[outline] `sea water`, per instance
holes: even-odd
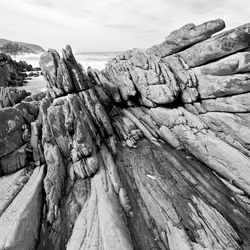
[[[78,63],[82,64],[82,65],[86,71],[89,66],[96,69],[100,70],[104,69],[106,63],[117,55],[121,53],[119,52],[80,52],[82,53],[78,53],[74,54],[76,59]],[[43,77],[44,76],[40,76],[38,77],[34,77],[26,83],[25,82],[24,86],[18,87],[19,89],[23,89],[34,94],[46,90],[46,82]],[[39,67],[39,63],[40,55],[38,54],[28,54],[24,55],[12,56],[12,60],[13,59],[17,61],[25,61],[29,64],[30,64],[34,67]]]
[[[82,52],[78,53],[75,53],[74,55],[77,61],[77,62],[81,63],[85,70],[90,66],[91,68],[95,68],[99,70],[100,70],[104,69],[105,65],[108,61],[109,60],[113,58],[117,55],[121,53],[122,52]],[[29,64],[30,64],[34,67],[39,67],[39,61],[40,55],[38,54],[24,54],[26,55],[22,55],[12,56],[13,59],[17,61],[21,61],[19,60],[25,61]]]

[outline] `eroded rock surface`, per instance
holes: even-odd
[[[33,69],[31,65],[27,65],[27,63],[22,61],[18,62],[14,61],[10,56],[4,53],[0,53],[0,87],[18,86],[22,86],[24,80],[27,75],[22,71],[27,70],[31,70]]]
[[[2,125],[0,129],[0,163],[2,176],[0,180],[0,249],[66,249],[70,250],[91,249],[105,250],[116,249],[169,249],[173,250],[202,249],[249,249],[250,245],[250,113],[250,77],[249,51],[250,25],[246,24],[234,29],[214,35],[225,27],[224,21],[219,19],[199,25],[188,24],[170,34],[165,41],[144,51],[137,49],[127,51],[111,60],[102,71],[88,68],[87,73],[77,62],[69,45],[63,50],[62,57],[54,50],[50,50],[42,55],[40,64],[47,83],[47,96],[27,97],[17,105],[0,110]]]
[[[11,107],[20,102],[26,97],[30,95],[30,93],[29,93],[24,90],[19,90],[14,88],[8,87],[0,87],[0,108],[2,108]]]
[[[35,169],[27,182],[22,189],[14,199],[5,210],[0,219],[0,230],[1,234],[0,241],[0,249],[34,249],[37,243],[41,221],[42,205],[42,182],[44,175],[44,166]],[[9,189],[12,193],[12,190],[20,179],[20,176],[19,179],[15,179],[16,183],[15,185],[13,182]],[[24,177],[21,181],[25,181]],[[23,185],[20,182],[19,185]],[[25,177],[28,178],[27,174]]]

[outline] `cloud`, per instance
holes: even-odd
[[[34,4],[39,5],[45,7],[54,8],[55,6],[54,2],[49,0],[26,0],[25,2],[29,4]]]
[[[114,24],[110,23],[112,24],[104,24],[103,27],[106,28],[116,29],[119,30],[131,32],[136,32],[138,34],[151,34],[156,33],[159,31],[156,29],[152,29],[145,27],[138,26],[130,24]]]
[[[245,23],[249,21],[250,5],[247,0],[212,0],[208,1],[200,0],[180,0],[176,1],[158,0],[75,0],[71,1],[67,0],[13,0],[9,1],[2,1],[0,12],[0,23],[5,26],[1,28],[2,36],[14,40],[20,40],[37,43],[47,48],[52,47],[59,48],[70,42],[76,51],[86,51],[123,50],[135,47],[145,48],[162,41],[172,30],[177,29],[187,23],[191,23],[199,24],[208,20],[219,18],[224,18],[229,28]]]

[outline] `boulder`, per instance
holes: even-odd
[[[225,24],[223,20],[217,19],[218,20],[213,20],[202,24],[197,26],[195,24],[191,23],[185,25],[179,29],[172,32],[166,38],[164,42],[159,45],[156,45],[148,49],[147,48],[147,53],[155,55],[161,57],[165,57],[172,54],[180,51],[192,45],[205,40],[215,33],[220,31],[225,28]]]
[[[2,166],[2,171],[4,174],[8,174],[13,173],[20,169],[25,167],[27,162],[27,151],[26,153],[27,144],[25,144],[15,151],[9,154],[2,157],[1,156],[0,162],[1,168]]]
[[[248,73],[243,74],[239,73],[234,75],[216,76],[212,75],[202,74],[197,70],[198,71],[195,71],[198,82],[198,90],[201,99],[208,99],[221,97],[226,96],[230,96],[238,94],[246,93],[250,91],[250,74]]]
[[[23,61],[22,61],[18,63],[12,59],[9,55],[2,53],[0,53],[0,87],[18,86],[22,86],[23,81],[27,75],[23,72],[29,67],[31,67],[30,69],[32,69],[32,65],[27,65],[27,63]]]
[[[40,225],[41,221],[42,205],[42,182],[44,175],[44,166],[35,169],[32,174],[28,181],[22,189],[11,203],[6,209],[0,218],[0,249],[35,249],[37,244],[37,237],[39,233]]]
[[[135,50],[126,52],[122,55],[117,57],[117,59],[113,59],[106,67],[105,74],[119,89],[122,99],[126,101],[139,99],[139,102],[147,106],[154,106],[157,104],[166,104],[175,101],[180,92],[179,86],[169,66],[165,64],[157,58],[150,57],[145,53],[136,49]],[[125,60],[121,58],[127,58]]]
[[[1,202],[0,209],[0,216],[1,216],[16,197],[22,189],[23,187],[28,181],[33,171],[32,169],[22,169],[12,174],[6,175],[0,178],[0,198]]]
[[[250,93],[248,92],[249,93],[239,94],[227,97],[223,97],[212,99],[202,100],[201,103],[202,107],[207,111],[214,112],[214,111],[230,113],[237,113],[235,112],[241,113],[250,112]]]
[[[1,109],[0,112],[0,119],[1,123],[0,130],[0,157],[1,157],[10,153],[16,150],[21,146],[24,144],[22,138],[22,127],[25,123],[26,124],[24,119],[20,111],[19,111],[14,107],[10,108]]]
[[[11,107],[20,102],[28,96],[30,95],[30,93],[25,91],[26,90],[20,90],[15,88],[9,87],[3,88],[5,87],[0,87],[0,108],[2,108]]]
[[[180,52],[175,56],[180,56],[189,67],[195,67],[206,63],[226,56],[247,48],[250,46],[250,23],[248,23],[232,30],[221,33],[202,42],[198,43],[187,49],[181,52]]]

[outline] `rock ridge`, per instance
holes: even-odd
[[[0,249],[65,249],[69,250],[92,249],[102,250],[117,249],[212,249],[250,249],[250,209],[250,136],[249,67],[250,25],[246,24],[234,29],[215,35],[225,27],[224,20],[218,19],[200,25],[188,24],[170,34],[163,43],[154,46],[145,51],[138,49],[127,51],[111,60],[102,71],[90,68],[85,71],[75,58],[69,45],[62,51],[62,58],[57,51],[51,49],[41,55],[40,65],[47,84],[46,97],[26,97],[20,101],[5,101],[0,113],[0,163],[2,176],[0,180]],[[10,96],[11,90],[2,89],[2,95]]]

